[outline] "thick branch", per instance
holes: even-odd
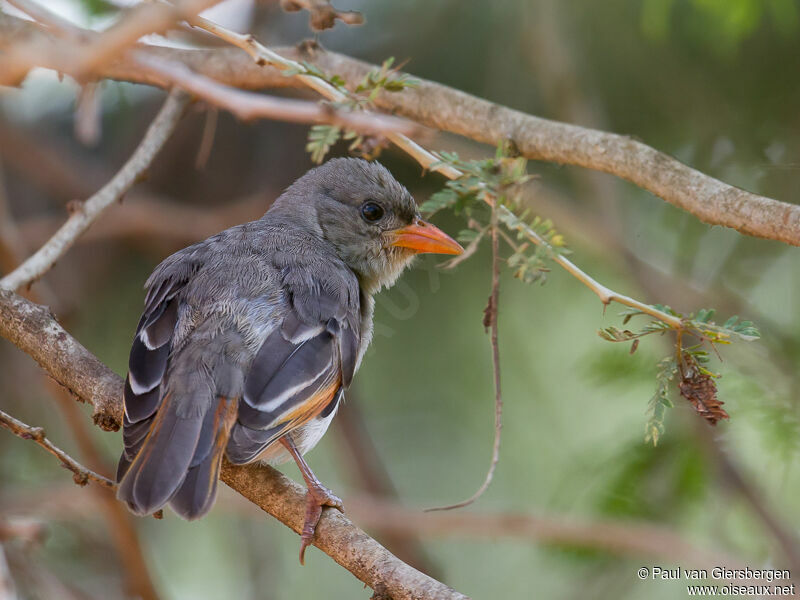
[[[628,137],[539,118],[473,96],[441,84],[416,78],[420,86],[397,93],[383,93],[375,100],[378,106],[428,126],[463,135],[472,139],[494,145],[503,140],[512,140],[523,155],[529,158],[579,166],[616,175],[631,182],[698,217],[706,223],[734,228],[744,234],[800,245],[800,207],[745,191],[708,176],[649,146]],[[233,48],[194,50],[148,47],[145,51],[153,56],[182,62],[193,70],[231,86],[249,89],[294,86],[301,84],[296,79],[283,76],[277,69],[255,64],[244,54]],[[311,55],[292,47],[275,49],[280,55],[294,59],[306,59],[327,72],[339,74],[352,87],[375,66],[337,53],[320,51]],[[127,57],[100,70],[101,76],[165,87],[166,82]],[[0,23],[0,46],[8,45],[14,34],[43,39],[44,34],[34,25],[6,16],[6,24]]]
[[[54,378],[84,401],[95,404],[95,421],[108,429],[119,429],[122,415],[122,380],[62,329],[46,308],[34,304],[7,290],[0,290],[0,333],[33,357]],[[464,600],[465,596],[403,563],[337,511],[329,509],[324,511],[313,543],[372,588],[397,600],[437,599]],[[225,465],[222,478],[228,485],[296,531],[302,528],[305,501],[304,489],[270,467],[255,465],[240,467]]]
[[[0,280],[0,288],[15,290],[33,282],[46,273],[65,252],[73,245],[75,241],[107,207],[119,199],[136,181],[150,165],[153,159],[169,137],[180,119],[188,99],[184,92],[176,91],[169,95],[163,107],[149,128],[143,139],[131,157],[114,177],[100,190],[80,206],[50,240],[14,271]]]
[[[115,431],[119,429],[122,420],[121,385],[119,377],[63,329],[46,307],[29,302],[11,291],[0,289],[0,334],[33,358],[56,380],[80,400],[93,404],[95,424],[106,430]]]

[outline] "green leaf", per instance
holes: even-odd
[[[435,193],[419,207],[420,211],[429,215],[442,209],[450,207],[457,202],[458,196],[452,189],[446,188]]]
[[[668,396],[670,384],[678,373],[678,367],[674,356],[669,356],[659,361],[657,368],[657,385],[655,393],[649,402],[649,417],[645,427],[645,441],[652,443],[655,447],[664,432],[664,422],[666,410],[674,406]]]
[[[322,162],[332,146],[341,138],[341,130],[339,127],[330,125],[315,125],[310,128],[306,147],[306,151],[310,153],[312,161],[318,164]]]

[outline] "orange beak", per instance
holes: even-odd
[[[419,220],[413,224],[386,233],[390,240],[390,246],[408,248],[417,253],[429,253],[458,255],[464,252],[463,247],[457,242],[438,228],[422,220]]]

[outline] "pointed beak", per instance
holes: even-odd
[[[417,253],[430,253],[456,255],[462,254],[464,250],[461,245],[438,228],[422,220],[419,220],[413,224],[386,233],[390,241],[389,246],[408,248]]]

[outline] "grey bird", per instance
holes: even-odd
[[[461,254],[463,248],[439,229],[423,221],[409,192],[379,163],[347,158],[331,160],[305,174],[284,192],[261,219],[236,226],[171,255],[158,266],[146,282],[145,307],[132,344],[124,395],[124,449],[117,468],[118,496],[135,514],[148,515],[168,504],[184,519],[197,519],[213,507],[223,455],[234,465],[262,461],[274,464],[294,458],[307,485],[306,516],[300,551],[301,562],[325,505],[341,508],[341,501],[318,481],[302,457],[321,439],[351,383],[372,336],[373,294],[393,284],[417,253]]]

